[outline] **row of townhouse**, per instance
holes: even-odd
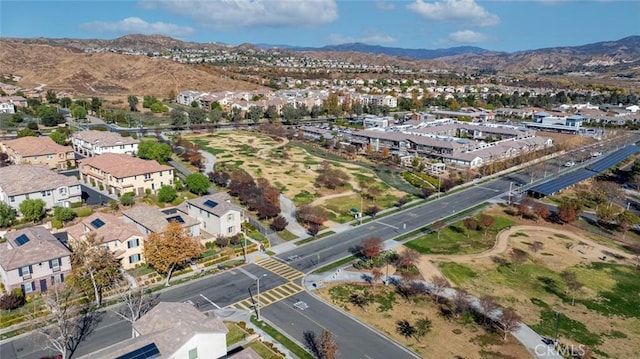
[[[46,136],[34,137],[29,136],[0,142],[0,151],[7,154],[9,161],[15,164],[41,164],[53,169],[62,170],[74,165],[75,161],[75,154],[73,148],[69,146],[63,146],[56,143],[50,138]]]
[[[22,288],[26,294],[36,291],[46,291],[50,285],[64,281],[64,276],[71,271],[70,250],[61,240],[65,241],[72,249],[74,243],[86,240],[88,236],[95,235],[101,245],[112,251],[125,270],[144,262],[143,250],[145,240],[149,234],[164,231],[170,222],[178,222],[193,237],[203,242],[214,240],[217,235],[231,236],[241,233],[241,226],[245,219],[243,210],[231,203],[230,196],[224,192],[187,200],[182,207],[162,210],[145,205],[135,206],[123,212],[121,218],[109,213],[97,212],[60,232],[55,235],[42,226],[31,227],[9,232],[5,235],[6,243],[0,243],[0,280],[5,289]]]
[[[450,122],[426,127],[415,126],[411,128],[405,128],[401,131],[387,131],[375,129],[346,132],[342,134],[348,143],[364,150],[381,151],[386,148],[390,153],[402,156],[416,156],[432,160],[469,167],[478,167],[496,161],[515,156],[525,152],[538,150],[553,145],[551,138],[535,136],[535,131],[509,126],[500,126],[473,124],[462,122]],[[307,126],[299,128],[303,137],[316,140],[326,136],[325,130],[316,127]],[[492,142],[483,141],[489,137],[500,139]]]
[[[74,151],[84,157],[91,157],[106,153],[117,153],[131,155],[136,155],[140,141],[131,137],[122,137],[119,133],[104,131],[87,130],[75,133],[71,137],[71,143]]]
[[[174,181],[174,171],[173,167],[161,164],[153,160],[145,160],[125,154],[111,153],[105,153],[100,155],[83,159],[79,161],[80,178],[85,184],[89,184],[100,187],[109,192],[118,196],[128,192],[132,192],[137,196],[142,196],[148,191],[155,194],[163,185],[173,185]]]

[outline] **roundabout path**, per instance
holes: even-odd
[[[422,255],[418,267],[419,270],[425,280],[428,280],[435,275],[441,276],[442,274],[433,261],[450,261],[458,263],[472,263],[476,260],[486,258],[504,253],[509,249],[509,240],[512,235],[518,232],[529,234],[536,233],[543,233],[551,235],[560,234],[567,236],[572,240],[584,243],[587,250],[580,252],[580,255],[591,261],[596,260],[606,252],[621,256],[626,261],[631,259],[630,255],[620,250],[606,246],[567,230],[541,226],[529,225],[516,225],[497,234],[494,246],[490,249],[480,253],[460,255]]]

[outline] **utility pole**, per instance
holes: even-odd
[[[261,276],[256,278],[257,290],[257,304],[256,302],[257,310],[256,312],[257,314],[256,320],[258,321],[262,320],[260,318],[260,309],[261,305],[260,298],[260,281],[261,277],[266,277],[267,275],[266,273]]]
[[[510,182],[509,191],[509,199],[508,201],[510,206],[512,203],[512,188],[513,182]]]

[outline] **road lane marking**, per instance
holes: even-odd
[[[275,259],[271,258],[266,259],[255,263],[259,266],[281,277],[290,281],[298,279],[304,276],[304,273],[299,271],[296,269]]]
[[[199,295],[206,301],[210,303],[210,304],[218,309],[220,309],[222,308],[208,298],[202,294]]]
[[[396,230],[400,229],[399,228],[395,226],[389,224],[383,223],[385,222],[378,221],[377,223],[382,225],[387,226]]]
[[[305,290],[303,287],[295,283],[289,282],[260,293],[260,306],[263,308],[269,305],[283,300],[301,292]],[[251,310],[254,306],[253,298],[248,298],[232,304],[226,307],[247,310]],[[257,295],[253,297],[257,302]]]

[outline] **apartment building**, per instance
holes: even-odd
[[[159,233],[165,231],[170,222],[175,222],[180,223],[183,228],[193,237],[200,237],[200,222],[197,220],[181,212],[174,208],[169,208],[161,210],[147,205],[137,205],[129,209],[123,211],[123,220],[127,223],[133,223],[139,231],[145,235],[153,233]]]
[[[29,136],[0,142],[0,150],[8,155],[10,161],[15,164],[39,164],[46,165],[50,168],[59,169],[65,169],[75,165],[75,155],[72,147],[59,145],[50,138],[45,136],[37,137]]]
[[[104,246],[112,251],[117,259],[119,259],[124,269],[130,269],[143,262],[143,244],[145,236],[141,233],[133,223],[128,223],[122,219],[111,214],[99,212],[82,219],[79,223],[67,228],[68,240],[72,247],[76,241],[84,241],[90,234],[95,234],[99,244]]]
[[[189,200],[179,207],[178,210],[188,216],[197,220],[200,224],[202,230],[214,235],[232,236],[241,233],[241,223],[245,220],[243,210],[239,207],[231,203],[231,198],[226,192],[220,192],[215,194],[204,196]]]
[[[107,153],[115,153],[133,155],[137,153],[138,145],[140,141],[131,137],[123,137],[119,134],[114,132],[103,131],[88,130],[72,134],[71,141],[74,151],[86,157],[91,157]]]
[[[152,160],[145,160],[124,154],[114,153],[105,153],[100,155],[84,159],[79,162],[81,180],[94,186],[101,187],[110,193],[118,195],[129,192],[133,192],[137,196],[143,196],[147,190],[154,194],[160,188],[165,185],[173,185],[173,181],[174,175],[172,167],[160,164],[156,161]]]
[[[64,207],[69,207],[73,203],[82,201],[82,193],[80,182],[74,177],[67,176],[51,171],[46,165],[11,165],[13,166],[0,167],[0,201],[7,203],[9,206],[17,210],[22,202],[27,199],[42,199],[45,203],[46,208],[50,209],[57,206]]]
[[[8,292],[15,288],[21,288],[26,295],[35,292],[46,292],[50,286],[63,282],[65,277],[71,270],[70,250],[63,245],[59,240],[44,227],[30,227],[6,233],[6,242],[0,245],[0,281]]]

